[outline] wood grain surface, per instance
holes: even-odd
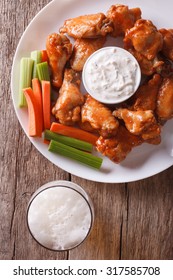
[[[0,42],[1,48],[0,71],[1,88],[0,95],[0,125],[1,129],[0,146],[0,158],[1,162],[0,169],[0,260],[14,259],[18,260],[31,259],[106,259],[173,259],[173,167],[159,174],[147,179],[126,184],[113,184],[97,183],[74,176],[53,165],[38,152],[30,142],[20,126],[14,111],[11,97],[10,82],[10,76],[13,57],[18,43],[21,36],[28,24],[37,13],[50,1],[46,0],[32,0],[28,1],[22,0],[10,1],[0,0],[1,9]],[[28,231],[26,223],[26,214],[27,204],[32,194],[38,187],[47,182],[58,179],[70,180],[82,186],[89,194],[94,202],[95,210],[95,221],[93,229],[87,240],[80,246],[73,250],[59,253],[44,249],[33,240]]]

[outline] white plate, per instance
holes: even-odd
[[[73,174],[93,181],[113,183],[134,181],[148,177],[158,173],[173,165],[173,120],[169,120],[164,127],[162,133],[162,143],[157,146],[146,144],[135,148],[120,165],[112,163],[109,159],[104,158],[102,168],[98,171],[63,157],[53,154],[47,150],[47,146],[39,139],[30,138],[30,140],[37,149],[41,153],[50,161],[59,167]],[[45,48],[45,43],[47,35],[53,32],[58,32],[59,28],[63,25],[64,20],[69,18],[91,13],[106,12],[112,4],[116,4],[114,0],[89,0],[85,1],[77,0],[54,0],[44,7],[31,22],[25,31],[20,41],[15,54],[12,68],[11,81],[12,96],[15,110],[20,123],[20,124],[27,135],[27,122],[28,118],[26,109],[22,109],[18,108],[19,76],[19,64],[21,57],[28,56],[32,50]],[[164,1],[162,0],[130,0],[124,1],[120,1],[120,3],[128,5],[130,8],[139,6],[141,9],[143,18],[152,20],[155,25],[159,28],[163,27],[168,28],[173,28],[172,19],[172,4],[171,0]]]

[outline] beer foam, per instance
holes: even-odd
[[[55,250],[66,250],[74,247],[80,244],[86,237],[90,229],[92,221],[91,212],[90,208],[87,202],[81,194],[74,190],[67,187],[59,186],[46,189],[42,191],[35,197],[30,205],[28,212],[28,224],[31,232],[34,237],[39,243],[48,248]]]

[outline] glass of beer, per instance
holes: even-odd
[[[46,184],[41,187],[34,193],[29,202],[27,212],[27,222],[29,230],[34,239],[41,245],[48,249],[59,251],[68,250],[75,248],[85,240],[89,234],[93,225],[94,219],[94,208],[91,199],[84,189],[75,183],[68,181],[63,180],[59,181],[53,181]]]

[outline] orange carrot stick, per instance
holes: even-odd
[[[85,141],[94,145],[96,145],[96,141],[98,140],[98,136],[95,135],[78,128],[73,127],[69,126],[63,125],[62,124],[53,122],[51,125],[50,130],[53,132],[61,134],[67,136],[75,138],[81,140]]]
[[[50,141],[45,139],[43,141],[44,144],[48,144],[49,146],[50,142]]]
[[[39,113],[38,109],[37,100],[36,99],[33,91],[31,87],[23,89],[24,94],[27,102],[28,107],[29,119],[29,124],[28,122],[29,127],[28,130],[29,136],[34,137],[39,136],[37,137],[41,137],[41,131],[39,117]]]
[[[42,99],[42,95],[41,86],[38,78],[34,78],[33,80],[32,78],[32,88],[37,102],[37,106],[39,113],[39,118],[41,133],[43,130],[43,112]]]
[[[48,62],[49,60],[47,53],[47,51],[45,50],[41,50],[41,62]]]
[[[50,82],[48,81],[41,81],[42,88],[42,92],[43,108],[43,115],[44,125],[44,129],[50,129],[51,121],[51,114],[50,110],[51,104],[51,91]]]

